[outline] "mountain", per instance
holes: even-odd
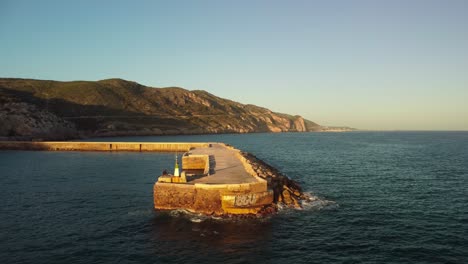
[[[184,134],[229,133],[270,132],[301,132],[326,130],[319,125],[300,116],[279,113],[254,105],[247,105],[221,98],[202,90],[190,91],[179,87],[157,88],[147,87],[135,82],[118,79],[110,79],[98,81],[80,81],[64,82],[43,80],[0,78],[0,137],[40,139],[59,139],[94,136],[149,135]]]

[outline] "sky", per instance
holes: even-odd
[[[468,0],[393,0],[255,1],[202,1],[135,1],[0,0],[0,77],[47,79],[66,81],[120,78],[134,81],[152,87],[178,86],[191,90],[205,90],[220,97],[266,107],[274,111],[300,115],[322,125],[352,127],[371,130],[468,130]]]

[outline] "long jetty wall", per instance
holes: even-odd
[[[123,151],[146,152],[186,152],[193,148],[200,147],[208,147],[210,143],[182,143],[166,142],[162,143],[142,142],[40,142],[18,141],[0,141],[0,150],[31,150],[54,151]]]

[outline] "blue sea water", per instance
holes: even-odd
[[[300,183],[304,189],[320,199],[300,210],[282,210],[279,214],[267,219],[226,220],[186,214],[176,211],[168,213],[154,212],[152,201],[152,185],[163,168],[172,168],[174,154],[146,153],[40,152],[26,151],[0,151],[0,259],[2,263],[468,263],[468,132],[351,132],[347,133],[304,133],[143,137],[94,139],[98,141],[199,141],[224,142],[251,153],[266,161]]]

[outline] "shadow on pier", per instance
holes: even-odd
[[[209,164],[210,168],[209,173],[210,175],[215,174],[216,164],[215,156],[213,155],[209,155]]]

